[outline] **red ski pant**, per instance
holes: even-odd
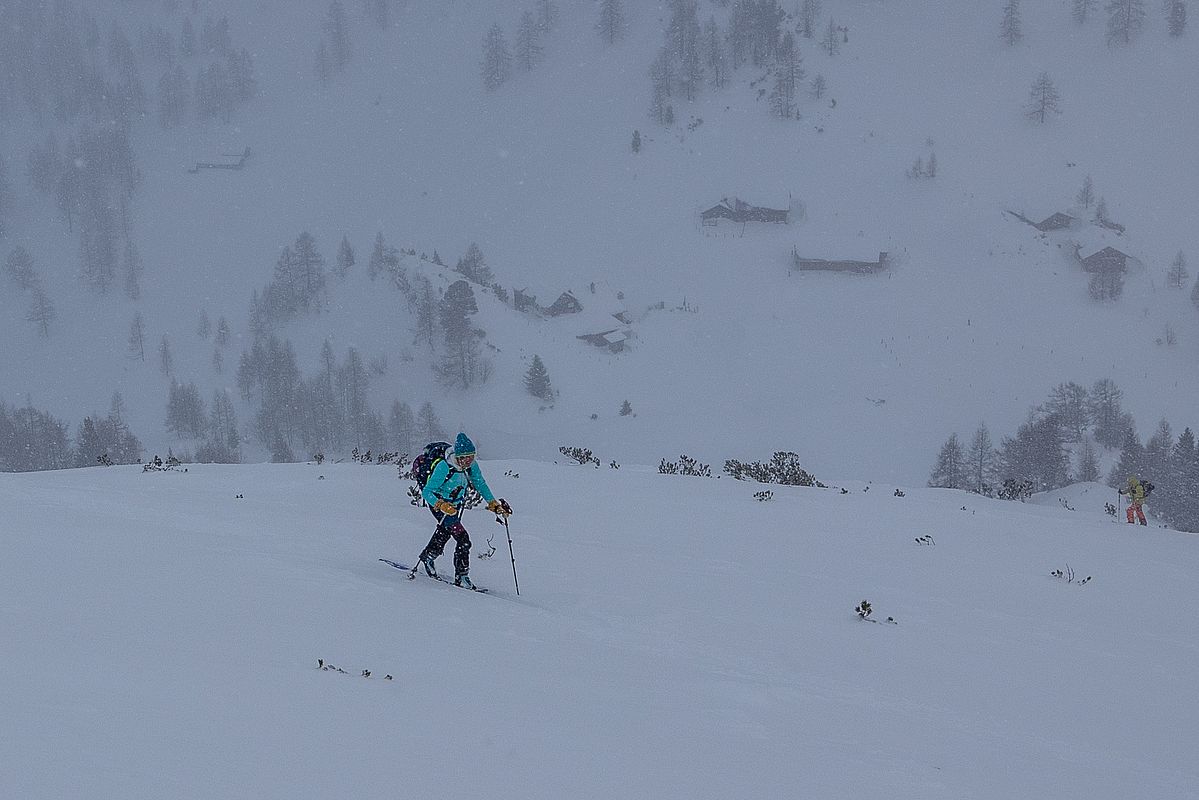
[[[1131,501],[1127,509],[1127,520],[1128,524],[1134,524],[1134,512],[1141,525],[1147,525],[1146,518],[1142,510],[1140,501]]]

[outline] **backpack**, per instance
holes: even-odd
[[[426,445],[423,452],[414,458],[410,470],[409,476],[423,489],[435,467],[438,461],[444,460],[447,449],[451,447],[450,443],[442,441],[435,441]]]
[[[1148,481],[1143,481],[1142,485],[1144,493],[1144,498],[1147,499],[1154,488],[1154,484]]]

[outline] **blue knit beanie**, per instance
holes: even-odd
[[[453,450],[455,456],[472,455],[476,453],[476,449],[474,444],[464,432],[459,432],[456,438]]]

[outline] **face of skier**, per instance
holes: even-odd
[[[457,456],[455,460],[460,468],[464,470],[469,468],[475,459],[475,454],[463,454]]]

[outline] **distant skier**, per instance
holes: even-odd
[[[461,521],[461,514],[468,488],[475,488],[487,502],[486,508],[493,513],[503,513],[508,507],[493,496],[475,459],[476,447],[465,433],[459,432],[455,442],[435,464],[422,490],[422,496],[439,523],[419,559],[430,577],[438,577],[434,561],[442,554],[449,537],[457,541],[453,559],[455,574],[455,584],[467,588],[474,588],[468,574],[471,544],[469,536]]]
[[[1141,525],[1148,525],[1142,507],[1146,494],[1145,488],[1136,476],[1129,476],[1127,487],[1119,490],[1119,494],[1129,496],[1129,505],[1127,511],[1127,524],[1134,524],[1134,513]]]

